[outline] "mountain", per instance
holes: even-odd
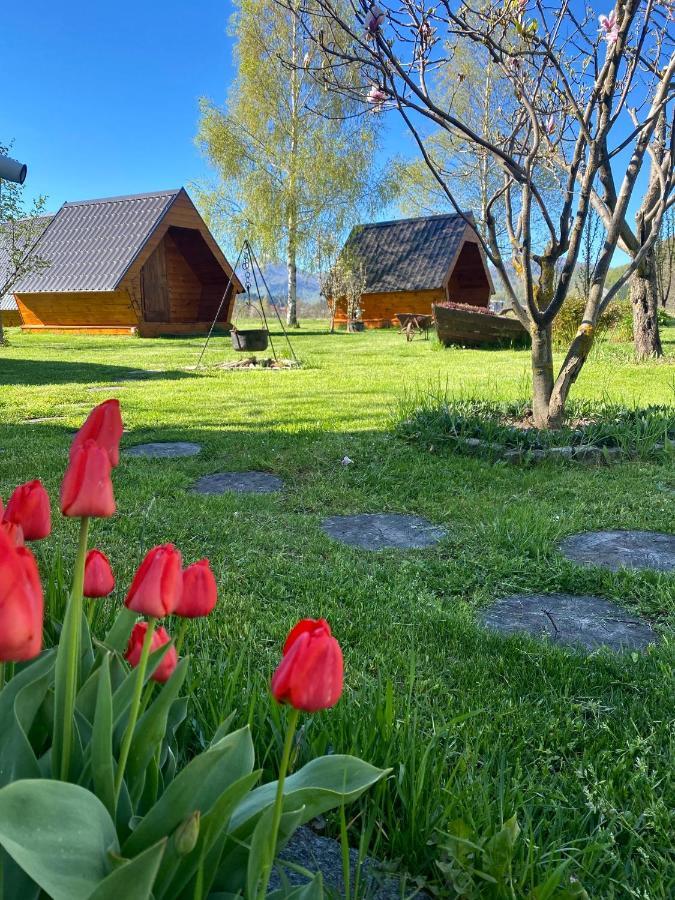
[[[285,306],[287,294],[287,266],[282,263],[274,263],[262,267],[264,278],[274,301],[281,306]],[[319,280],[313,274],[297,269],[297,297],[300,304],[307,304],[311,305],[321,303]],[[243,272],[238,272],[239,276],[243,283]],[[252,290],[255,291],[255,285],[252,278]],[[264,287],[260,285],[261,291],[264,295]]]

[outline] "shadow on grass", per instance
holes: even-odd
[[[15,385],[33,385],[79,383],[87,384],[101,382],[114,382],[126,380],[179,379],[195,377],[193,372],[178,370],[149,370],[111,364],[84,362],[70,362],[33,359],[3,359],[0,366],[0,384]]]

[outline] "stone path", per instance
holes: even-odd
[[[202,477],[194,485],[191,491],[202,494],[222,494],[227,492],[248,493],[255,493],[259,494],[277,492],[283,489],[283,481],[277,476],[263,472],[250,471],[252,472],[232,472],[216,473]]]
[[[666,572],[675,570],[675,535],[644,531],[597,531],[573,535],[563,540],[560,545],[561,552],[570,560],[588,566],[599,566],[618,572],[621,568],[634,569],[649,569]]]
[[[194,443],[178,441],[176,442],[161,442],[140,444],[124,449],[124,454],[133,457],[158,458],[191,457],[201,453],[201,445]]]
[[[641,650],[658,638],[646,622],[611,601],[592,596],[578,596],[560,593],[549,594],[515,595],[500,599],[491,606],[479,611],[478,615],[485,626],[506,635],[525,632],[537,637],[548,637],[552,642],[585,648],[590,651],[604,645],[615,650]]]
[[[376,551],[393,548],[400,549],[420,549],[432,546],[442,539],[446,533],[445,529],[434,525],[425,519],[417,516],[393,514],[359,514],[361,515],[336,516],[325,519],[320,527],[329,536],[348,545],[363,549]]]

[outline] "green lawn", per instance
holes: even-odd
[[[264,690],[287,629],[301,616],[326,616],[345,650],[347,690],[337,709],[307,720],[297,749],[300,757],[328,749],[355,753],[393,769],[391,777],[354,815],[353,837],[370,832],[372,852],[430,880],[448,897],[461,882],[465,896],[524,897],[562,862],[593,898],[668,898],[675,892],[671,834],[675,799],[673,776],[673,623],[675,580],[669,575],[580,569],[557,554],[556,543],[568,533],[598,528],[674,529],[675,477],[671,463],[626,462],[606,467],[553,463],[522,469],[406,445],[391,433],[401,398],[424,390],[513,399],[527,394],[529,361],[527,351],[441,350],[433,341],[408,343],[394,332],[328,336],[322,324],[310,323],[292,338],[305,367],[296,371],[223,371],[215,364],[235,356],[221,336],[209,345],[205,370],[193,371],[201,341],[29,336],[12,331],[0,358],[0,493],[5,499],[16,483],[39,476],[56,499],[70,438],[94,403],[118,395],[128,431],[122,444],[177,439],[202,443],[204,452],[192,459],[153,461],[124,458],[114,477],[119,514],[93,524],[94,541],[111,556],[118,577],[117,604],[146,548],[173,540],[189,562],[209,555],[220,586],[220,604],[208,622],[192,630],[187,643],[196,658],[191,740],[198,741],[233,709],[238,721],[252,721],[262,762],[272,770],[279,754],[278,713]],[[505,641],[478,629],[473,611],[497,597],[522,589],[601,594],[647,616],[663,636],[662,644],[641,657],[600,652],[586,658],[524,638]],[[668,357],[660,363],[634,364],[628,346],[606,344],[595,350],[572,395],[642,404],[675,402],[675,327],[664,334]],[[377,511],[417,513],[447,527],[447,537],[433,550],[368,554],[334,543],[318,527],[323,515]],[[463,819],[477,841],[489,838],[514,814],[522,829],[512,860],[513,886],[499,894],[469,870],[439,879],[437,843],[453,821]],[[281,475],[287,488],[279,495],[202,497],[187,492],[194,479],[208,472],[261,469]],[[36,548],[45,573],[58,553],[69,564],[75,552],[75,527],[57,517],[54,537]],[[119,392],[98,390],[107,385],[123,385]],[[38,424],[26,419],[59,416]]]

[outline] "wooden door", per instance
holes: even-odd
[[[150,322],[170,322],[170,312],[165,245],[163,239],[141,269],[141,282],[144,320]]]

